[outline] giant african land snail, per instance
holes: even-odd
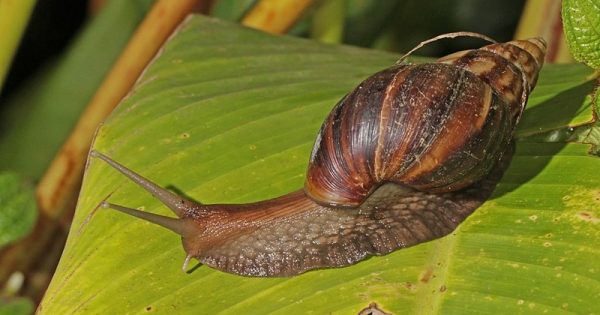
[[[543,63],[546,47],[541,38],[487,45],[479,49],[458,52],[441,58],[434,63],[418,64],[399,64],[372,75],[342,99],[326,119],[318,135],[311,155],[304,189],[268,201],[239,205],[204,205],[187,200],[160,187],[98,152],[92,150],[92,155],[105,161],[149,191],[173,211],[179,218],[169,218],[104,202],[103,205],[150,221],[170,229],[182,236],[184,248],[188,255],[186,262],[192,257],[216,269],[247,276],[287,276],[318,268],[346,266],[372,255],[378,255],[447,235],[491,194],[509,159],[503,156],[509,147],[517,123]]]

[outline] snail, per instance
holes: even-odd
[[[101,159],[155,196],[179,218],[174,218],[150,213],[103,201],[100,206],[114,209],[165,227],[180,235],[187,255],[183,269],[193,257],[206,265],[227,272],[247,276],[292,276],[312,269],[348,266],[373,255],[380,255],[447,235],[490,196],[510,160],[513,134],[544,61],[546,46],[541,38],[489,44],[478,49],[456,52],[431,63],[418,64],[398,63],[367,78],[338,102],[322,125],[311,154],[304,188],[274,199],[247,204],[219,204],[207,205],[191,201],[159,186],[98,151],[92,150],[90,156]]]

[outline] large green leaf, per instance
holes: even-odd
[[[596,174],[600,160],[587,154],[588,145],[578,144],[519,142],[514,160],[492,198],[450,236],[380,257],[375,257],[346,268],[314,271],[293,278],[249,278],[226,274],[201,265],[188,274],[179,271],[185,255],[179,237],[157,226],[108,210],[100,210],[90,217],[97,205],[110,194],[109,201],[163,214],[170,214],[158,201],[97,159],[89,161],[72,229],[61,262],[39,310],[43,314],[91,313],[116,314],[148,312],[188,314],[253,314],[356,313],[374,301],[383,309],[399,314],[464,313],[591,313],[600,295],[600,249],[593,247],[600,242],[600,182]],[[171,186],[205,203],[257,201],[301,188],[313,140],[325,116],[340,97],[370,74],[395,62],[398,56],[381,52],[341,46],[324,45],[288,37],[275,37],[208,18],[194,17],[186,22],[144,74],[138,85],[99,130],[93,146],[163,186]],[[592,70],[578,65],[550,66],[543,73],[520,132],[529,134],[591,119],[591,107],[582,100],[591,88],[585,80]],[[555,114],[555,108],[568,108]]]

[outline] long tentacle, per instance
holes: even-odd
[[[101,203],[101,208],[108,208],[122,212],[127,214],[150,222],[159,225],[168,229],[184,237],[189,235],[194,232],[193,223],[182,219],[173,218],[152,213],[146,212],[131,208],[111,203],[105,201]]]
[[[129,178],[134,182],[149,192],[156,197],[176,214],[180,218],[184,217],[186,213],[190,208],[195,206],[195,203],[187,200],[161,187],[117,162],[105,155],[95,150],[91,150],[90,156],[99,158]]]

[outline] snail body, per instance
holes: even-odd
[[[533,39],[488,45],[478,49],[458,52],[441,58],[434,63],[416,65],[398,64],[372,75],[342,99],[326,119],[318,135],[311,155],[304,189],[271,200],[239,205],[206,205],[190,201],[162,188],[101,153],[92,150],[91,155],[102,159],[154,195],[174,212],[179,218],[166,217],[104,202],[103,207],[112,208],[166,227],[181,235],[188,259],[195,258],[207,265],[223,271],[249,276],[288,276],[319,268],[347,266],[372,255],[383,255],[398,249],[434,239],[449,233],[488,198],[509,162],[512,137],[529,95],[534,86],[545,55],[545,44],[542,39]]]

